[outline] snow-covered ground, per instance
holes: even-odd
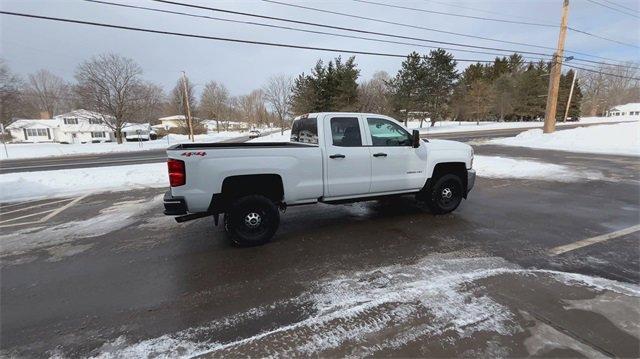
[[[419,129],[421,133],[438,133],[455,132],[478,131],[517,128],[527,128],[538,127],[542,128],[544,122],[505,122],[483,121],[478,124],[476,121],[469,122],[465,121],[461,122],[455,121],[442,121],[436,122],[435,127],[430,127],[429,121],[424,121],[420,128],[420,121],[410,121],[407,127],[410,129]],[[558,122],[556,127],[582,123],[582,124],[605,123],[628,121],[639,121],[638,116],[619,116],[615,117],[586,117],[582,118],[577,122]]]
[[[479,177],[494,178],[504,178],[531,179],[547,181],[570,182],[574,182],[590,180],[601,180],[605,178],[603,174],[597,171],[586,171],[555,164],[536,161],[495,156],[488,156],[476,155],[474,159],[474,167]]]
[[[109,191],[122,191],[143,188],[157,188],[168,187],[168,177],[166,163],[147,164],[72,169],[48,171],[10,173],[0,175],[0,201],[5,202],[62,197]]]
[[[290,142],[291,130],[286,130],[282,135],[279,131],[275,133],[250,140],[249,142]]]
[[[501,145],[525,147],[540,149],[544,149],[579,152],[621,155],[640,156],[640,121],[634,122],[584,127],[559,131],[549,134],[543,134],[541,129],[528,130],[514,137],[493,139],[484,143]]]
[[[133,152],[157,149],[163,149],[167,147],[178,143],[189,142],[188,136],[184,135],[170,134],[168,142],[166,137],[161,139],[141,142],[124,142],[123,144],[111,143],[62,144],[58,143],[25,143],[7,144],[8,159],[18,159],[59,156],[89,154],[120,152]],[[195,135],[196,142],[217,142],[234,138],[246,136],[248,132],[227,131],[226,132],[214,133],[199,135]],[[7,159],[4,148],[0,148],[0,159]]]

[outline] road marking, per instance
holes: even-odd
[[[640,224],[630,227],[621,230],[598,236],[578,241],[573,243],[552,248],[549,252],[553,256],[565,253],[577,249],[606,241],[612,239],[619,237],[625,236],[635,232],[640,231]]]
[[[9,219],[8,220],[0,221],[0,224],[5,224],[3,223],[12,222],[21,219],[28,218],[43,214],[55,211],[55,209],[51,209],[53,210],[50,210],[34,213],[18,217]]]
[[[71,201],[73,199],[69,198],[65,198],[65,199],[49,202],[42,203],[35,205],[22,208],[6,212],[4,211],[0,212],[0,216],[5,216],[5,215],[30,209],[44,206],[58,203],[63,202]]]
[[[0,225],[0,228],[4,228],[20,226],[32,224],[38,224],[42,222],[36,221],[32,221],[30,222],[26,222],[16,223],[6,224]]]
[[[166,156],[161,157],[142,157],[136,158],[115,160],[109,161],[87,162],[83,162],[64,164],[47,164],[39,165],[39,164],[27,166],[13,167],[1,167],[0,170],[3,171],[15,170],[30,169],[46,168],[51,167],[64,167],[71,166],[71,168],[62,168],[64,169],[68,169],[83,168],[80,166],[93,165],[111,164],[126,163],[144,161],[154,161],[161,162],[166,160]],[[96,166],[99,167],[109,167],[107,166]]]
[[[50,219],[52,218],[61,212],[69,208],[88,196],[91,194],[89,193],[86,194],[77,198],[63,206],[57,209],[51,213],[41,219],[40,222],[45,222]]]

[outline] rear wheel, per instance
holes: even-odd
[[[269,199],[260,195],[248,195],[240,198],[233,202],[229,210],[225,215],[225,228],[232,243],[239,246],[251,246],[260,245],[268,242],[274,235],[279,225],[279,213],[275,204]]]
[[[452,212],[458,207],[462,200],[463,196],[463,187],[461,179],[457,176],[452,174],[447,174],[436,180],[433,186],[429,189],[426,197],[426,201],[429,208],[434,214],[444,214]]]

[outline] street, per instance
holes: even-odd
[[[550,180],[479,178],[473,191],[454,214],[433,216],[410,197],[337,206],[320,205],[289,208],[281,217],[281,226],[272,243],[254,248],[235,248],[226,241],[222,226],[214,227],[211,217],[180,224],[162,214],[161,189],[87,195],[83,197],[2,206],[1,335],[2,355],[37,356],[213,356],[425,356],[429,357],[482,356],[638,357],[640,353],[640,251],[638,231],[583,245],[583,240],[637,226],[640,213],[640,165],[635,157],[585,154],[475,144],[476,154],[529,159],[602,172],[604,179],[566,183]],[[569,245],[570,250],[556,255],[553,249]]]

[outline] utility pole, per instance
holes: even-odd
[[[183,96],[185,103],[187,115],[187,122],[189,130],[189,137],[193,143],[195,141],[194,136],[192,122],[191,114],[190,110],[189,99],[187,90],[186,75],[185,71],[182,71],[183,79],[183,92],[184,92]]]
[[[566,122],[568,115],[574,89],[574,87],[577,75],[577,70],[574,70],[574,74],[571,85],[568,99],[567,103],[563,120],[563,122]]]
[[[562,16],[557,48],[552,60],[550,72],[549,86],[548,93],[543,131],[545,133],[551,133],[555,131],[557,104],[559,85],[560,80],[562,63],[564,54],[564,45],[566,36],[567,28],[569,5],[569,0],[563,0]]]

